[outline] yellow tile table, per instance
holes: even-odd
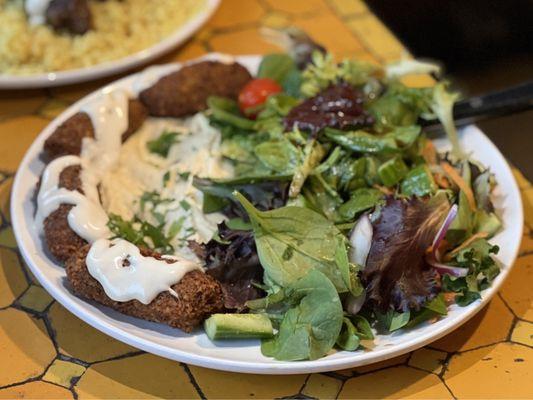
[[[181,364],[138,351],[103,334],[73,316],[52,299],[31,275],[18,253],[10,224],[9,197],[13,174],[26,149],[43,127],[70,104],[107,82],[102,81],[57,89],[0,93],[0,398],[250,398],[274,398],[292,396],[330,398],[533,398],[533,232],[533,186],[516,171],[526,210],[525,230],[519,259],[503,288],[487,307],[463,327],[431,345],[407,355],[369,366],[323,374],[288,376],[256,376],[222,372]],[[221,7],[211,21],[187,44],[158,62],[167,62],[192,58],[209,51],[218,51],[236,54],[269,52],[277,49],[262,39],[257,30],[262,26],[278,27],[296,25],[308,31],[338,57],[353,56],[376,62],[385,62],[399,57],[404,49],[393,35],[374,17],[360,0],[223,0]]]

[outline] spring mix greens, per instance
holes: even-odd
[[[222,155],[233,164],[235,175],[232,179],[216,180],[194,177],[193,185],[204,193],[203,213],[221,212],[227,217],[212,240],[204,244],[193,242],[189,245],[204,262],[206,271],[222,283],[226,308],[232,312],[268,315],[276,334],[262,341],[262,353],[280,360],[311,360],[321,358],[335,349],[354,351],[369,345],[375,334],[405,329],[446,316],[448,305],[465,306],[480,298],[480,292],[489,286],[500,271],[494,256],[499,250],[488,241],[502,226],[489,197],[495,184],[492,174],[461,150],[451,110],[459,95],[450,91],[446,82],[437,82],[433,87],[408,87],[402,83],[403,75],[440,72],[437,66],[409,59],[381,67],[351,59],[335,62],[331,55],[317,49],[306,63],[287,54],[273,54],[263,57],[257,76],[276,88],[260,104],[246,105],[227,98],[210,97],[206,113],[212,125],[222,131]],[[439,154],[424,132],[425,121],[439,120],[451,143],[451,151]],[[160,139],[147,143],[151,151],[164,157],[177,137],[168,131]],[[111,218],[118,236],[123,229],[130,239],[143,240],[130,223]],[[137,222],[161,248],[168,242],[153,233],[150,226]],[[154,196],[146,201],[163,201]]]

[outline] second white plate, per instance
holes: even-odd
[[[217,9],[221,0],[207,0],[204,9],[166,38],[146,49],[119,59],[83,68],[24,76],[0,74],[0,89],[25,89],[53,87],[84,82],[117,74],[145,64],[163,55],[183,43],[205,24]]]

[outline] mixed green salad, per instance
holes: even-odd
[[[264,55],[255,78],[242,91],[238,101],[227,98],[211,97],[205,114],[222,135],[222,155],[233,164],[234,178],[217,180],[194,177],[193,185],[203,193],[203,213],[219,212],[226,217],[208,243],[188,242],[210,274],[222,284],[227,314],[212,315],[204,325],[211,339],[262,338],[262,354],[281,360],[314,360],[336,349],[354,351],[370,345],[375,332],[388,333],[445,317],[449,305],[466,306],[480,298],[480,292],[489,286],[501,269],[493,257],[499,250],[488,241],[502,226],[490,199],[495,182],[491,173],[461,150],[451,112],[458,95],[450,91],[446,82],[437,81],[433,87],[407,87],[401,79],[408,74],[439,74],[436,65],[408,59],[382,67],[350,59],[338,62],[318,48],[306,60],[287,54]],[[168,239],[151,225],[139,234],[123,221],[112,220],[117,234],[142,237],[153,234],[152,246],[168,252]],[[425,123],[439,119],[452,145],[449,152],[439,153],[423,131]],[[175,138],[167,132],[157,141],[150,142],[151,151],[165,157]]]

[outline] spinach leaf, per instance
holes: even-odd
[[[274,140],[263,142],[255,147],[254,152],[256,157],[268,168],[277,173],[284,174],[292,174],[297,166],[301,161],[302,154],[289,140],[285,139]]]
[[[341,219],[338,214],[339,208],[342,203],[342,199],[335,190],[332,190],[322,177],[322,175],[315,173],[308,178],[302,190],[301,195],[303,195],[304,202],[303,206],[310,208],[315,211],[320,213],[330,220],[335,222]]]
[[[392,332],[401,328],[405,326],[409,321],[411,315],[410,311],[400,313],[395,311],[391,309],[385,313],[375,312],[376,319],[381,330],[385,331]]]
[[[394,127],[392,130],[385,134],[385,137],[389,138],[393,138],[399,146],[403,148],[407,148],[413,145],[420,136],[421,131],[421,127],[417,125],[409,125],[411,126]]]
[[[179,134],[175,132],[164,131],[158,138],[147,142],[147,147],[150,152],[160,155],[162,157],[167,157],[169,152],[172,145],[178,142],[178,138]]]
[[[408,168],[400,157],[394,157],[382,164],[378,169],[378,175],[381,181],[385,186],[390,187],[394,186],[398,183],[406,176],[408,172]]]
[[[315,269],[310,269],[305,275],[294,281],[272,296],[267,302],[269,307],[279,309],[282,302],[282,309],[286,309],[277,334],[273,339],[264,340],[261,347],[262,353],[280,360],[292,361],[299,360],[313,360],[324,356],[334,345],[340,333],[343,320],[342,304],[333,284],[324,274]]]
[[[302,82],[302,76],[301,72],[297,69],[293,69],[286,75],[284,80],[282,84],[284,91],[289,95],[295,97],[300,97],[301,93],[300,89]]]
[[[267,78],[272,79],[283,85],[288,76],[292,71],[297,69],[294,61],[288,54],[270,54],[263,57],[258,69],[257,78]]]
[[[345,292],[349,290],[355,295],[359,295],[362,291],[362,287],[353,269],[348,262],[346,239],[333,223],[317,213],[307,208],[288,206],[274,210],[262,212],[258,210],[240,193],[235,193],[235,195],[248,214],[253,226],[254,234],[260,260],[265,270],[265,283],[275,287],[285,287],[302,277],[311,269],[317,269],[326,275],[333,283],[339,292]]]
[[[399,151],[396,141],[393,137],[377,136],[361,130],[351,131],[346,132],[327,127],[324,132],[325,136],[330,140],[346,149],[354,152],[375,154],[378,153],[391,153]]]
[[[207,105],[208,105],[211,118],[216,121],[229,124],[241,129],[249,130],[253,130],[255,122],[242,116],[239,110],[237,103],[232,99],[220,97],[212,96],[207,99]]]
[[[376,120],[375,128],[380,132],[392,127],[407,126],[414,125],[420,116],[425,116],[431,113],[430,108],[433,94],[431,88],[411,88],[404,85],[399,82],[395,82],[390,84],[385,93],[369,105],[369,110]]]
[[[262,210],[268,210],[284,206],[287,200],[288,187],[291,176],[281,175],[277,176],[243,177],[234,179],[216,180],[195,177],[192,185],[204,193],[204,198],[203,209],[205,213],[221,211],[228,217],[247,217],[233,195],[234,191],[242,192],[255,206]]]
[[[443,294],[439,293],[437,296],[425,304],[420,310],[411,312],[411,316],[409,322],[404,326],[407,328],[411,328],[416,326],[423,322],[433,319],[438,318],[447,314],[447,309],[444,298]]]
[[[374,335],[371,328],[370,324],[366,318],[361,315],[355,315],[349,317],[352,322],[356,328],[357,334],[360,339],[365,340],[370,340],[374,339]]]
[[[361,188],[352,192],[350,199],[340,207],[339,212],[341,216],[345,220],[352,220],[362,213],[362,212],[374,207],[383,199],[383,193],[377,189],[369,188]]]
[[[358,335],[355,327],[349,318],[345,317],[344,316],[341,331],[336,341],[336,345],[343,350],[350,351],[354,351],[358,348],[360,343],[360,339]]]
[[[415,195],[421,197],[427,195],[431,195],[435,193],[437,189],[437,186],[429,169],[426,164],[420,164],[409,171],[407,175],[401,184],[401,190],[402,194],[409,196]]]

